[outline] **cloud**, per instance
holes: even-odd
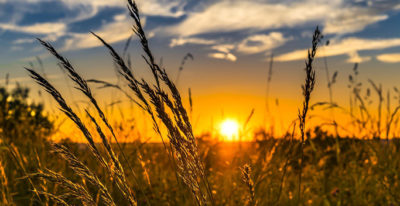
[[[33,34],[59,34],[65,32],[67,27],[64,23],[38,23],[30,25],[22,26],[17,25],[13,24],[5,24],[1,23],[0,26],[1,29],[6,30],[18,32]]]
[[[210,48],[212,49],[220,52],[227,53],[228,53],[236,47],[236,45],[232,44],[218,44],[220,45],[215,45]]]
[[[252,35],[245,38],[241,41],[237,43],[229,43],[225,44],[221,43],[211,46],[210,50],[211,49],[217,52],[210,53],[208,57],[227,60],[232,61],[236,61],[237,57],[231,52],[234,51],[244,54],[252,54],[264,52],[278,47],[282,45],[291,38],[285,38],[282,33],[276,32],[272,32],[268,34],[264,34]]]
[[[211,40],[199,38],[192,38],[181,37],[177,38],[173,38],[171,41],[169,46],[172,47],[178,46],[182,46],[186,44],[197,44],[208,45],[215,44],[216,42],[215,40]]]
[[[107,23],[95,31],[111,43],[120,41],[128,38],[131,33],[132,20],[127,18],[126,3],[120,0],[108,0],[104,1],[94,0],[60,0],[64,5],[67,12],[74,11],[73,15],[70,15],[51,23],[52,19],[47,20],[47,22],[33,23],[29,25],[21,25],[21,21],[27,13],[33,14],[44,12],[37,9],[41,6],[35,6],[30,9],[23,9],[10,21],[6,23],[0,23],[0,30],[4,30],[34,35],[40,35],[41,38],[48,41],[56,41],[64,37],[65,41],[64,49],[81,49],[99,46],[99,42],[87,33],[76,33],[68,30],[69,24],[80,22],[95,17],[100,10],[107,8],[124,8],[124,13],[120,15],[116,15],[112,22]],[[137,2],[144,21],[147,16],[180,17],[184,14],[183,8],[186,4],[180,0],[176,1],[168,0],[142,0]],[[39,5],[50,0],[0,0],[1,2],[13,4],[17,8],[22,3],[26,4]],[[31,43],[25,39],[20,39],[13,42],[15,44]],[[91,31],[89,27],[87,32]]]
[[[343,34],[361,31],[366,27],[388,18],[387,11],[399,8],[400,4],[393,0],[372,1],[373,3],[356,2],[344,0],[297,0],[272,1],[256,0],[251,1],[235,0],[223,0],[195,3],[188,5],[188,0],[138,0],[137,3],[143,16],[157,16],[175,18],[172,26],[164,26],[158,22],[156,27],[152,32],[158,35],[168,34],[171,40],[169,47],[182,46],[188,44],[197,44],[206,45],[216,53],[209,54],[215,58],[221,58],[224,54],[224,59],[236,60],[236,56],[232,54],[232,50],[236,54],[252,54],[265,52],[283,45],[292,39],[277,32],[266,33],[271,29],[294,28],[304,26],[322,25],[324,32],[330,34]],[[100,46],[99,42],[91,35],[87,33],[75,33],[67,29],[73,23],[77,23],[92,18],[97,18],[96,14],[107,8],[123,8],[123,15],[116,15],[112,21],[104,24],[94,31],[111,43],[122,41],[130,36],[132,22],[126,15],[126,2],[121,0],[59,0],[72,15],[53,22],[34,23],[30,25],[21,25],[21,18],[17,18],[11,22],[0,24],[0,29],[38,35],[49,41],[64,40],[64,49],[74,50]],[[236,37],[221,38],[221,37],[206,39],[198,35],[214,33],[220,36],[227,32],[234,32],[239,30],[248,36],[243,39],[233,39]],[[39,4],[50,0],[0,0],[0,1],[18,5],[22,3],[27,4]],[[23,17],[28,13],[35,13],[40,6],[31,9],[27,6],[22,12],[16,12]],[[348,55],[352,54],[351,60],[357,59],[357,49],[343,53]],[[22,39],[13,41],[14,44],[30,43]],[[358,56],[362,61],[367,59]]]
[[[31,43],[35,42],[35,39],[33,38],[20,38],[22,39],[17,39],[13,41],[13,44],[20,44]]]
[[[382,39],[367,39],[350,37],[339,41],[334,41],[328,46],[322,46],[317,54],[317,56],[321,57],[326,56],[335,56],[348,54],[352,58],[348,61],[356,59],[357,55],[353,52],[376,50],[384,49],[394,47],[400,46],[400,38]],[[275,58],[276,61],[288,61],[301,60],[307,58],[307,52],[306,48],[301,50],[298,50],[283,54]],[[359,60],[366,61],[365,57]]]
[[[175,1],[167,0],[142,0],[137,2],[138,5],[141,10],[140,10],[144,15],[153,16],[177,17],[179,17],[185,14],[186,13],[182,10],[186,4],[184,1],[180,0]]]
[[[363,57],[359,56],[358,52],[354,51],[355,52],[351,52],[347,55],[349,55],[349,58],[347,60],[348,63],[360,63],[365,62],[371,60],[371,57],[367,56]]]
[[[242,52],[240,53],[251,54],[258,53],[271,50],[280,46],[281,46],[287,42],[290,38],[285,38],[282,33],[276,32],[272,32],[267,35],[256,35],[250,36],[243,40],[238,46],[237,51]]]
[[[137,3],[141,13],[144,15],[153,16],[159,16],[178,17],[184,14],[183,8],[186,4],[181,0],[176,1],[170,0],[138,0]],[[83,9],[87,11],[89,10],[96,11],[95,14],[100,8],[109,7],[115,7],[126,8],[126,2],[119,0],[61,0],[61,2],[65,4],[68,8],[73,9]],[[50,0],[25,0],[19,2],[30,3],[39,3],[48,1]],[[13,0],[0,0],[0,2],[17,2],[19,1]],[[88,15],[89,17],[94,15]]]
[[[383,54],[379,55],[376,57],[379,61],[387,63],[399,63],[400,61],[400,53],[391,53],[389,54]]]
[[[339,34],[352,33],[356,32],[361,31],[367,26],[375,23],[381,21],[388,19],[388,15],[384,15],[374,14],[369,10],[364,8],[356,8],[358,9],[351,8],[348,8],[337,11],[334,11],[329,14],[333,14],[333,18],[328,19],[325,23],[325,27],[323,31],[324,34]]]
[[[248,29],[255,30],[259,30],[283,27],[284,26],[294,26],[299,24],[303,24],[310,19],[317,19],[323,16],[329,8],[328,6],[321,4],[314,4],[322,8],[316,8],[313,12],[309,12],[309,5],[301,3],[294,3],[289,5],[281,4],[268,4],[256,1],[221,1],[210,6],[202,11],[198,11],[187,13],[188,17],[180,24],[169,28],[169,32],[173,34],[180,34],[184,36],[188,36],[214,32],[223,32],[243,30]]]
[[[140,0],[136,1],[141,13],[144,15],[153,16],[157,16],[178,17],[184,15],[183,8],[186,4],[181,0],[176,1],[168,0]],[[106,7],[117,7],[126,8],[126,2],[119,0],[83,0],[85,1],[79,0],[62,0],[65,4],[71,7],[76,7],[84,5],[89,6],[93,8]]]
[[[131,27],[129,27],[130,23],[130,18],[127,16],[123,16],[118,15],[114,17],[114,22],[103,25],[100,29],[93,31],[102,38],[109,43],[113,43],[125,40],[129,38],[133,33]],[[83,33],[75,33],[71,34],[70,33],[70,37],[65,42],[63,50],[73,50],[90,48],[100,46],[102,45],[100,41],[91,34],[89,33],[81,34]]]
[[[325,28],[325,33],[340,34],[351,33],[363,30],[367,26],[389,18],[383,13],[391,9],[398,4],[393,1],[377,2],[369,6],[362,6],[343,0],[312,0],[290,1],[276,1],[279,3],[268,3],[263,1],[222,0],[205,8],[187,12],[187,18],[179,24],[167,28],[169,34],[187,36],[193,36],[201,34],[220,32],[228,32],[244,30],[252,31],[258,31],[281,28],[292,28],[304,25],[313,25],[322,24]]]
[[[215,45],[211,47],[211,49],[216,51],[217,52],[210,53],[208,56],[212,58],[221,59],[230,61],[234,62],[238,59],[237,58],[233,53],[232,55],[231,51],[236,48],[236,45],[232,44],[218,44],[220,45]]]
[[[214,53],[210,53],[209,56],[209,57],[213,58],[226,60],[234,62],[237,60],[237,57],[234,55],[230,53],[223,53],[218,52]]]

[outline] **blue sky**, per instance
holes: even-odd
[[[157,59],[162,57],[168,71],[174,76],[183,56],[188,52],[192,53],[196,59],[187,63],[180,85],[185,92],[188,86],[199,96],[219,93],[264,95],[269,57],[273,52],[275,59],[273,85],[273,95],[283,99],[294,98],[293,94],[301,95],[300,85],[304,77],[303,72],[306,49],[310,46],[311,36],[316,25],[319,25],[325,36],[324,41],[329,40],[331,44],[321,47],[318,57],[327,56],[330,69],[339,71],[339,91],[345,91],[347,78],[354,63],[360,63],[361,72],[365,80],[371,77],[390,88],[397,84],[398,67],[400,66],[400,2],[395,0],[252,0],[137,0],[144,22],[146,31]],[[121,51],[125,42],[132,34],[132,21],[128,15],[125,0],[0,0],[0,77],[9,72],[12,77],[27,84],[32,84],[23,68],[31,62],[36,65],[36,55],[44,60],[47,75],[60,85],[63,79],[55,62],[34,39],[38,37],[50,42],[68,58],[86,78],[100,78],[106,80],[116,80],[111,59],[107,52],[88,31],[94,31]],[[140,47],[136,41],[129,50],[139,71],[146,75],[140,56]],[[322,60],[318,60],[315,65],[322,70],[317,70],[317,85],[325,86]],[[326,89],[316,90],[316,97],[326,98]],[[254,105],[247,105],[250,109]]]
[[[261,58],[266,59],[273,50],[277,61],[289,61],[302,59],[304,55],[295,54],[297,50],[301,51],[306,48],[313,28],[319,24],[327,38],[332,42],[325,55],[330,56],[343,55],[349,57],[344,61],[351,62],[365,62],[375,58],[382,62],[395,62],[400,61],[392,54],[387,54],[383,51],[400,46],[400,39],[397,35],[400,29],[397,25],[400,19],[400,3],[395,0],[378,0],[374,1],[364,0],[308,0],[294,1],[254,0],[250,1],[228,0],[211,1],[175,0],[148,0],[137,2],[145,19],[146,29],[152,38],[162,39],[163,44],[156,47],[167,49],[195,45],[201,48],[205,48],[204,52],[210,58],[224,59],[228,61],[236,61],[243,56],[262,54]],[[39,37],[52,42],[60,49],[67,51],[88,49],[100,46],[99,42],[87,32],[94,31],[112,43],[124,42],[132,33],[129,26],[132,22],[127,14],[124,0],[110,0],[106,1],[96,0],[0,0],[0,44],[6,57],[5,61],[13,61],[22,58],[40,54],[37,43],[34,38]],[[361,56],[359,52],[380,50],[368,56]]]

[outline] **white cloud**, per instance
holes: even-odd
[[[281,46],[289,40],[289,38],[285,38],[282,33],[276,32],[272,32],[267,35],[255,35],[248,37],[241,42],[238,46],[237,50],[242,53],[249,54],[259,53],[261,52],[268,51],[277,47]]]
[[[234,55],[230,53],[223,53],[218,52],[214,53],[210,53],[209,56],[209,57],[213,58],[226,60],[234,62],[237,60],[237,57]]]
[[[321,57],[326,56],[333,56],[344,55],[344,54],[355,57],[354,52],[369,50],[378,50],[383,49],[400,46],[400,38],[384,39],[366,39],[358,38],[350,37],[352,38],[347,38],[337,42],[333,40],[329,46],[322,46],[317,54],[317,56]],[[280,55],[274,59],[277,61],[286,61],[301,60],[307,58],[307,49],[299,50]],[[365,56],[362,60],[366,61]],[[323,50],[323,52],[320,51]]]
[[[347,62],[352,63],[360,63],[365,62],[371,60],[371,57],[367,56],[363,57],[359,56],[358,52],[354,51],[355,52],[351,52],[347,55],[349,55],[349,59],[348,57]]]
[[[179,17],[183,15],[184,15],[183,7],[187,4],[181,0],[177,0],[173,1],[169,0],[140,0],[142,1],[137,1],[138,6],[140,10],[144,15],[155,16],[156,16]]]
[[[345,0],[300,0],[274,1],[256,0],[252,1],[234,0],[218,0],[209,5],[200,3],[189,11],[185,11],[186,0],[136,0],[140,10],[144,16],[185,17],[180,23],[162,28],[161,26],[153,30],[153,34],[162,34],[164,28],[172,37],[170,48],[187,44],[197,44],[210,45],[211,49],[217,51],[211,55],[220,57],[224,54],[224,59],[237,59],[230,51],[234,51],[238,53],[249,54],[264,52],[281,46],[291,39],[282,35],[281,33],[273,32],[269,34],[254,35],[254,33],[271,29],[289,28],[321,24],[324,29],[324,33],[337,34],[342,34],[360,31],[367,26],[388,18],[384,13],[389,10],[400,8],[400,4],[389,2],[383,9],[381,1],[377,1],[367,7],[363,7],[358,4],[352,4]],[[14,22],[6,24],[0,24],[1,29],[9,30],[26,33],[43,35],[45,40],[55,41],[63,37],[67,38],[63,49],[80,49],[100,46],[99,42],[90,34],[74,33],[68,31],[68,24],[77,22],[94,17],[102,9],[109,7],[117,7],[126,9],[126,2],[122,0],[60,0],[71,10],[76,11],[74,16],[65,18],[54,23],[40,23],[22,26],[18,24],[19,18]],[[126,15],[126,11],[121,15],[116,15],[111,23],[105,24],[95,31],[111,43],[124,40],[130,36],[132,22]],[[245,30],[249,36],[243,40],[227,41],[200,38],[195,35],[209,33],[231,32]],[[350,51],[342,49],[346,51],[335,51],[341,54],[353,55],[349,60],[355,60],[360,49],[354,49]],[[0,2],[7,2],[38,3],[52,0],[0,0]],[[29,41],[15,40],[15,44],[29,43]],[[22,16],[27,12],[35,12],[25,9],[21,14]],[[334,52],[329,53],[330,45],[326,52],[332,56]],[[358,56],[359,60],[367,60]],[[301,53],[302,58],[307,54]],[[294,58],[292,53],[290,58]]]
[[[176,1],[170,0],[137,0],[137,4],[140,10],[143,15],[155,16],[159,16],[178,17],[184,14],[183,9],[185,3],[181,0]],[[120,0],[61,0],[65,5],[72,9],[85,9],[86,13],[89,10],[95,11],[96,14],[100,7],[101,8],[106,7],[115,7],[126,8],[126,1]],[[47,1],[49,0],[24,0],[21,2],[28,3],[38,3]],[[17,0],[1,0],[7,2],[14,2]],[[90,15],[86,15],[89,17],[94,15]],[[84,15],[84,13],[81,14]]]
[[[231,53],[231,49],[232,50],[236,48],[236,45],[232,44],[218,44],[220,45],[215,45],[211,47],[211,49],[217,51],[217,52],[210,53],[208,56],[212,58],[228,60],[229,61],[235,62],[237,59],[237,57]]]
[[[385,11],[393,9],[393,7],[387,6],[383,8],[378,7],[363,7],[351,4],[347,1],[343,0],[319,0],[281,1],[278,3],[270,3],[263,1],[253,1],[223,0],[209,6],[204,9],[197,9],[187,13],[187,18],[179,24],[167,28],[169,34],[188,36],[193,36],[206,33],[219,32],[227,32],[243,30],[256,31],[279,28],[291,28],[306,25],[316,25],[318,24],[326,26],[325,32],[330,33],[340,34],[356,32],[362,30],[367,26],[387,18],[389,16],[381,14]]]
[[[131,34],[132,36],[132,29],[127,25],[130,25],[129,17],[122,18],[121,16],[117,16],[113,19],[118,20],[118,21],[103,25],[100,29],[93,31],[109,43],[113,43],[128,39]],[[82,34],[73,33],[70,38],[66,40],[63,50],[73,50],[90,48],[100,46],[102,45],[100,41],[91,34],[89,33]]]
[[[382,54],[377,56],[377,59],[382,62],[389,63],[399,63],[400,61],[400,53],[391,53],[389,54]]]
[[[274,28],[278,28],[284,26],[294,26],[299,24],[303,24],[310,19],[317,19],[322,17],[329,8],[327,5],[314,3],[314,7],[313,12],[309,12],[310,8],[308,4],[300,3],[294,3],[290,5],[280,4],[268,4],[256,1],[221,1],[210,6],[203,11],[199,11],[188,13],[188,18],[178,25],[169,28],[169,32],[173,34],[180,34],[185,36],[189,36],[198,34],[214,32],[222,32],[242,30],[247,29],[258,30]]]
[[[21,39],[17,39],[12,42],[15,44],[20,44],[31,43],[35,42],[35,39],[33,38],[23,38]]]
[[[218,44],[220,45],[215,45],[210,48],[212,49],[220,52],[227,53],[228,53],[236,47],[235,45],[231,44]]]
[[[249,36],[238,43],[218,44],[211,46],[211,49],[217,51],[209,54],[209,57],[214,58],[227,60],[232,61],[236,61],[237,57],[231,52],[234,51],[244,54],[253,54],[268,51],[272,49],[280,46],[290,39],[285,37],[280,33],[276,32],[272,32],[267,35],[263,34]]]
[[[64,23],[38,23],[30,25],[22,26],[21,26],[13,24],[0,24],[0,29],[8,30],[18,32],[33,34],[59,34],[65,32],[67,27]]]
[[[169,46],[172,47],[178,46],[182,46],[186,44],[197,44],[208,45],[215,44],[216,42],[215,40],[211,40],[199,38],[192,38],[181,37],[177,38],[173,38],[171,41]]]
[[[178,17],[184,14],[182,10],[185,3],[181,0],[176,1],[168,0],[138,0],[137,3],[141,13],[145,15],[156,16],[161,16]],[[84,0],[86,1],[78,0],[61,0],[68,5],[73,6],[85,5],[93,7],[121,7],[126,8],[126,2],[119,0]]]
[[[20,25],[19,23],[23,18],[26,13],[35,13],[34,10],[23,9],[13,19],[13,21],[6,23],[0,23],[0,30],[5,30],[24,33],[28,34],[41,35],[41,38],[47,41],[55,41],[62,37],[70,37],[66,41],[65,48],[72,49],[87,48],[100,45],[88,34],[75,33],[68,31],[68,25],[77,22],[94,17],[100,10],[106,7],[118,7],[126,9],[126,2],[119,0],[61,0],[68,8],[68,9],[76,11],[76,14],[62,19],[57,22],[52,22],[36,23],[29,25]],[[176,1],[168,0],[141,0],[137,2],[141,13],[143,15],[142,20],[144,25],[145,16],[156,16],[179,17],[184,14],[183,9],[185,3],[180,0]],[[114,16],[114,22],[112,22],[102,26],[97,32],[104,37],[109,39],[110,42],[117,42],[129,37],[131,30],[130,26],[133,23],[127,19],[128,13],[126,10],[123,14]],[[0,0],[2,2],[17,3],[15,4],[25,3],[40,4],[49,0]],[[30,41],[23,39],[12,42],[16,44],[29,43]]]
[[[346,9],[342,9],[338,11],[331,12],[331,16],[333,13],[333,18],[328,19],[325,23],[325,27],[323,31],[324,34],[335,34],[352,33],[357,32],[363,30],[367,26],[374,23],[388,19],[388,15],[375,15],[367,9],[363,9],[357,8],[358,9],[350,8]]]

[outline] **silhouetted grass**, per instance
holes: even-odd
[[[364,89],[358,77],[358,63],[353,67],[353,74],[349,76],[350,104],[349,109],[334,102],[331,85],[336,81],[337,72],[331,78],[326,65],[329,101],[317,103],[311,106],[311,96],[316,82],[314,62],[322,35],[317,26],[313,36],[311,48],[308,52],[305,69],[306,77],[302,88],[304,100],[297,118],[282,137],[271,136],[272,132],[262,130],[254,134],[252,142],[222,142],[207,133],[197,137],[193,134],[192,121],[193,99],[189,88],[189,110],[185,108],[179,91],[176,86],[185,61],[193,56],[187,54],[182,61],[176,82],[172,82],[165,68],[157,64],[142,24],[139,10],[134,0],[127,0],[129,14],[134,22],[133,31],[138,38],[144,53],[142,57],[152,74],[152,79],[140,78],[131,65],[128,50],[132,37],[125,43],[122,55],[104,39],[92,31],[93,36],[99,40],[109,52],[114,62],[116,71],[123,82],[114,83],[93,79],[88,80],[79,74],[75,67],[49,43],[38,39],[41,44],[57,59],[62,70],[89,102],[83,116],[72,107],[71,99],[65,99],[60,91],[56,89],[44,74],[40,74],[32,67],[26,69],[31,77],[56,101],[60,109],[75,125],[86,140],[85,144],[71,142],[65,139],[57,143],[45,141],[50,132],[37,132],[50,128],[48,118],[40,115],[42,127],[31,127],[32,117],[26,117],[27,121],[20,121],[16,115],[7,115],[16,111],[27,113],[36,105],[24,103],[18,108],[12,108],[8,100],[2,101],[0,140],[0,205],[6,205],[159,205],[399,205],[400,176],[398,172],[400,167],[400,141],[394,137],[398,136],[399,104],[392,110],[391,96],[389,90],[385,99],[383,86],[369,79],[370,88]],[[134,104],[150,117],[152,126],[163,144],[142,142],[136,129],[133,121],[115,122],[101,106],[88,83],[94,83],[123,93],[125,98]],[[321,128],[327,124],[323,122],[318,126],[311,126],[310,110],[322,106],[330,110],[339,109],[350,118],[349,124],[341,125],[333,118],[335,136]],[[13,139],[10,134],[20,134],[37,136],[38,141],[25,141],[20,137]],[[371,110],[371,89],[378,97],[376,112]],[[248,133],[247,127],[254,113],[252,109],[239,134]],[[272,55],[267,84],[267,99],[269,95],[273,60]],[[132,143],[123,143],[124,133],[131,137]],[[6,133],[11,121],[14,133]],[[112,107],[122,100],[113,98]],[[39,58],[38,62],[43,72],[43,64]],[[400,100],[400,92],[395,88],[395,92]],[[353,130],[345,131],[349,125]],[[386,141],[380,141],[381,137],[385,137]],[[8,93],[2,90],[3,97]],[[386,102],[386,113],[383,108]],[[296,133],[297,125],[300,133]]]

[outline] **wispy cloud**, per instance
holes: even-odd
[[[66,10],[74,10],[74,14],[57,20],[49,19],[48,22],[40,22],[28,24],[21,24],[20,22],[27,13],[38,13],[43,11],[35,11],[38,7],[33,7],[32,10],[24,10],[18,14],[18,18],[13,18],[14,20],[10,23],[0,23],[0,30],[5,30],[37,36],[49,41],[56,41],[64,37],[64,49],[82,49],[94,47],[101,45],[89,34],[89,30],[93,30],[104,37],[111,43],[121,41],[129,37],[132,32],[130,27],[131,23],[127,17],[126,12],[117,16],[110,22],[103,24],[100,28],[92,29],[88,28],[87,33],[77,33],[69,30],[69,25],[75,23],[95,17],[100,10],[110,8],[126,8],[125,2],[120,0],[108,0],[104,1],[94,0],[60,0],[64,5]],[[176,1],[168,0],[139,0],[138,5],[143,16],[181,17],[184,13],[183,8],[186,4],[181,0]],[[49,0],[26,0],[22,1],[14,0],[0,0],[0,3],[9,3],[17,6],[23,3],[29,5],[38,5]],[[16,44],[30,43],[32,41],[25,38],[12,41]]]
[[[36,40],[32,38],[20,38],[22,39],[17,39],[13,41],[13,44],[19,44],[32,43]]]
[[[189,12],[187,18],[181,23],[168,29],[171,34],[180,34],[185,36],[189,36],[214,32],[225,32],[249,29],[254,30],[259,30],[283,27],[284,26],[293,26],[306,23],[311,19],[317,19],[322,17],[329,8],[330,7],[322,4],[313,4],[323,8],[313,9],[313,12],[309,12],[309,5],[303,3],[283,4],[269,4],[258,1],[220,1],[200,11]]]
[[[217,59],[221,59],[230,61],[235,62],[237,59],[238,58],[234,55],[230,53],[223,53],[217,52],[215,53],[211,53],[210,52],[209,57]]]
[[[370,56],[363,56],[363,57],[359,55],[357,51],[355,51],[353,52],[348,53],[349,58],[347,60],[348,63],[360,63],[372,60]]]
[[[400,38],[382,39],[373,39],[351,38],[347,38],[336,42],[332,42],[329,46],[323,46],[318,54],[319,57],[328,56],[349,55],[350,59],[347,61],[354,62],[354,60],[365,61],[370,59],[368,58],[360,58],[356,52],[363,51],[377,50],[400,46]],[[277,56],[275,59],[277,61],[288,61],[301,60],[307,57],[307,49],[301,49],[303,50],[298,50]]]
[[[380,14],[376,11],[370,8],[351,7],[349,8],[343,8],[331,11],[326,14],[331,17],[326,19],[324,23],[325,29],[324,27],[323,33],[328,34],[341,34],[352,33],[356,32],[361,31],[367,26],[387,19],[388,15],[384,14]]]
[[[259,53],[261,52],[268,51],[277,47],[281,46],[291,39],[292,38],[285,38],[282,33],[276,32],[272,32],[266,35],[256,35],[250,36],[246,38],[240,43],[239,42],[237,50],[242,53],[249,54]]]
[[[237,58],[231,51],[236,48],[236,45],[230,44],[218,44],[220,45],[215,45],[210,48],[215,51],[207,55],[212,58],[227,60],[233,62],[237,60]],[[215,52],[216,51],[218,52]]]
[[[132,36],[132,29],[126,25],[130,25],[130,20],[127,16],[123,15],[118,15],[114,17],[114,22],[103,25],[100,29],[93,31],[98,35],[105,39],[108,43],[113,43],[121,41],[128,39],[131,34]],[[77,33],[73,33],[75,34],[70,34],[70,36],[65,42],[63,50],[73,50],[90,48],[94,47],[101,46],[101,42],[100,42],[89,33],[83,33],[85,34]]]
[[[138,5],[140,10],[143,15],[155,16],[159,16],[178,17],[183,15],[183,7],[186,5],[184,1],[180,0],[138,0]],[[100,8],[109,7],[116,7],[125,8],[127,4],[123,1],[119,0],[59,0],[69,8],[79,9],[83,9],[87,10],[89,8],[94,11],[98,11]],[[50,0],[26,0],[22,1],[14,0],[0,0],[0,2],[15,2],[36,3],[47,2]]]
[[[222,0],[205,8],[187,12],[187,18],[179,24],[168,28],[169,34],[178,34],[186,36],[192,36],[206,33],[219,32],[226,32],[242,30],[251,30],[256,31],[280,28],[291,28],[311,24],[313,25],[318,24],[325,26],[325,33],[341,34],[361,31],[367,26],[389,18],[384,12],[391,9],[399,4],[394,1],[377,2],[369,6],[362,6],[343,0],[312,0],[290,1],[277,1],[280,3],[273,3],[261,1],[256,1]]]
[[[388,54],[383,54],[379,55],[376,57],[379,61],[387,63],[399,63],[400,61],[400,53],[390,53]]]
[[[215,40],[211,40],[207,39],[197,38],[191,37],[193,38],[187,37],[179,37],[177,38],[173,38],[170,43],[169,47],[182,46],[188,44],[195,44],[208,45],[215,44],[218,42]]]
[[[310,35],[302,32],[306,28],[321,25],[323,32],[337,39],[352,33],[362,31],[369,26],[390,18],[390,11],[400,9],[400,3],[395,0],[372,1],[366,0],[349,1],[345,0],[302,0],[294,1],[290,0],[272,1],[255,0],[251,1],[235,0],[224,0],[195,2],[187,0],[137,0],[140,11],[144,17],[155,16],[165,18],[147,18],[156,20],[151,25],[152,33],[169,41],[169,47],[183,46],[189,44],[204,45],[208,49],[206,54],[213,58],[235,61],[243,55],[249,55],[259,53],[267,53],[276,48],[283,46],[289,41]],[[12,21],[5,23],[0,23],[0,30],[5,30],[37,36],[50,41],[60,41],[64,50],[73,50],[90,48],[100,46],[99,42],[88,33],[91,29],[111,43],[123,41],[131,35],[131,20],[127,17],[125,9],[126,5],[124,1],[118,0],[59,0],[65,10],[72,14],[55,20],[50,19],[46,22],[39,22],[31,21],[22,23],[27,14],[40,13],[38,6],[20,11]],[[332,56],[345,54],[349,56],[348,62],[356,62],[368,61],[370,57],[359,56],[359,51],[368,50],[374,50],[391,47],[395,44],[386,45],[386,42],[394,39],[383,40],[348,38],[332,43],[326,50],[325,55]],[[97,24],[93,27],[89,26],[86,31],[78,31],[71,29],[73,24],[78,24],[93,18],[99,18],[98,22],[102,22],[100,12],[111,8],[123,8],[124,13],[117,14],[111,20],[107,17],[101,25]],[[281,61],[286,61],[302,59],[306,56],[305,50],[298,50],[276,57]],[[0,0],[0,2],[18,5],[23,4],[38,5],[51,0]],[[24,36],[19,39],[13,39],[11,46],[32,42]],[[299,35],[285,34],[287,28],[300,30]],[[371,42],[387,46],[369,45],[362,45]],[[162,25],[163,20],[168,23]],[[291,45],[286,45],[291,49]],[[349,43],[354,45],[345,45]]]
[[[220,52],[227,53],[231,52],[231,50],[232,50],[237,46],[233,44],[217,44],[219,45],[215,45],[210,48],[212,49]]]
[[[33,34],[57,34],[64,33],[66,30],[67,26],[63,23],[34,23],[36,24],[22,26],[14,24],[0,24],[0,29],[18,32]]]
[[[186,4],[186,2],[181,0],[174,0],[176,1],[168,0],[140,0],[142,1],[138,1],[139,7],[144,15],[153,16],[177,17],[179,17],[185,14],[184,10],[183,9]]]
[[[278,47],[282,45],[288,41],[293,38],[288,38],[284,37],[282,33],[276,32],[272,32],[268,34],[261,34],[253,35],[246,37],[242,40],[238,42],[228,43],[222,43],[218,42],[218,43],[210,47],[211,50],[218,51],[213,53],[209,54],[209,57],[220,59],[224,59],[230,61],[236,61],[237,57],[232,53],[234,51],[241,54],[253,54],[265,52],[269,53],[273,49]]]

